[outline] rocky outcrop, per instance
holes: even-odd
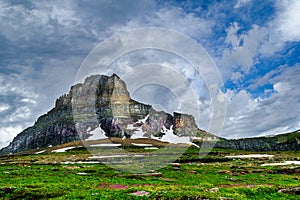
[[[146,121],[143,125],[143,130],[146,136],[158,136],[164,126],[168,129],[173,128],[175,134],[179,136],[193,136],[204,137],[206,132],[198,129],[193,116],[179,113],[173,113],[173,115],[163,112],[158,112],[153,109],[151,105],[143,104],[131,99],[127,89],[126,85],[117,75],[113,74],[112,76],[94,75],[87,78],[84,82],[72,86],[68,94],[63,95],[56,100],[55,107],[46,114],[38,118],[34,125],[26,129],[15,137],[13,141],[6,147],[0,150],[0,155],[19,152],[30,149],[43,148],[50,145],[54,146],[65,143],[81,139],[87,139],[90,135],[90,131],[95,129],[100,126],[108,137],[130,137],[134,131],[126,129],[127,126],[147,117]]]

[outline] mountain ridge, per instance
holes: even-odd
[[[239,150],[252,151],[281,151],[300,150],[300,129],[295,131],[287,133],[278,134],[274,136],[266,136],[247,138],[233,139],[229,140],[225,139],[222,138],[221,140],[216,143],[215,147],[220,148]]]
[[[205,148],[215,148],[228,149],[248,151],[266,152],[269,151],[295,151],[300,150],[300,129],[292,132],[284,133],[277,134],[273,136],[264,136],[247,138],[231,139],[227,139],[219,137],[219,140],[215,142],[205,141],[206,142],[194,140],[194,143]]]

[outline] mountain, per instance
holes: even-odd
[[[300,150],[300,130],[293,132],[271,136],[258,137],[250,138],[244,138],[240,139],[228,140],[222,139],[216,143],[215,147],[239,150],[254,151],[281,151],[296,150]]]
[[[129,138],[138,133],[144,137],[161,137],[163,134],[162,129],[172,130],[176,136],[181,137],[185,136],[206,138],[206,136],[217,137],[202,130],[198,129],[193,116],[185,114],[177,113],[170,114],[162,111],[159,112],[153,109],[151,105],[143,104],[131,99],[125,83],[117,75],[113,74],[112,76],[97,75],[93,75],[89,77],[82,83],[77,84],[71,87],[69,93],[63,95],[56,100],[55,107],[46,114],[39,117],[32,127],[26,129],[16,136],[8,146],[0,150],[0,155],[19,152],[27,150],[54,146],[82,139],[89,139],[92,135],[93,130],[99,129],[108,137]]]
[[[296,131],[282,134],[280,134],[273,136],[268,136],[248,138],[234,139],[229,139],[219,138],[219,139],[216,143],[212,143],[209,141],[204,142],[202,141],[192,141],[195,143],[199,146],[203,144],[203,147],[207,147],[211,148],[211,147],[227,149],[241,150],[250,151],[293,151],[300,150],[300,130]]]

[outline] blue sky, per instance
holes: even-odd
[[[219,69],[225,84],[222,93],[228,100],[227,114],[225,120],[222,136],[230,138],[248,137],[280,133],[300,129],[300,42],[300,2],[296,0],[271,1],[245,0],[221,1],[149,1],[145,0],[135,1],[128,0],[118,1],[33,1],[8,1],[2,0],[0,6],[0,147],[6,145],[15,136],[25,128],[33,124],[37,117],[52,108],[57,97],[67,92],[74,81],[78,70],[83,60],[96,45],[107,38],[117,33],[143,27],[158,27],[172,29],[183,33],[197,41],[209,54]],[[193,87],[197,89],[198,81],[194,80]],[[203,119],[206,112],[203,107]],[[208,103],[203,99],[203,106]]]

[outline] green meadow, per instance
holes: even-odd
[[[190,147],[178,160],[161,169],[144,174],[132,174],[118,171],[101,163],[75,163],[80,161],[84,161],[91,155],[85,148],[77,148],[61,153],[50,153],[15,155],[11,155],[0,157],[0,199],[7,199],[223,199],[299,199],[300,173],[300,165],[266,166],[261,166],[262,164],[296,160],[300,160],[300,152],[266,152],[275,156],[271,158],[225,158],[229,155],[250,154],[254,152],[248,152],[218,149],[213,149],[204,157],[200,158],[198,148]],[[142,148],[136,148],[132,147],[125,150],[141,153],[148,153]],[[69,164],[63,163],[69,161],[76,162]]]

